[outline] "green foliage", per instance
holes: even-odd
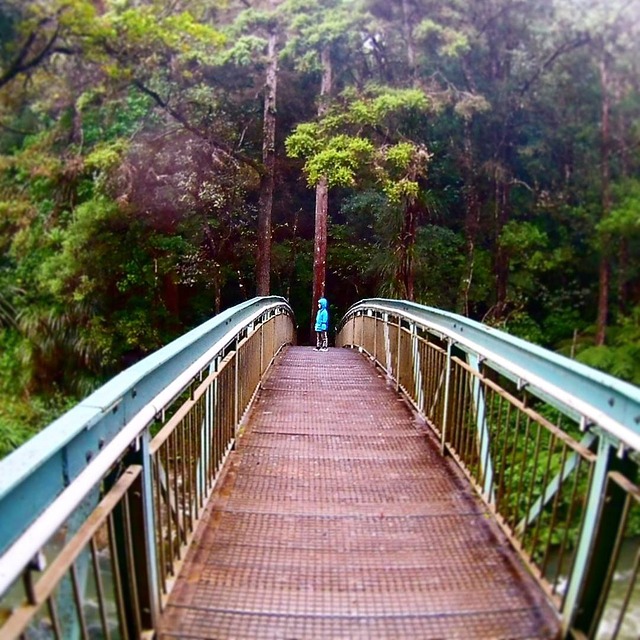
[[[598,232],[606,236],[612,236],[621,238],[640,237],[640,180],[626,180],[616,185],[616,203],[608,216],[600,221],[596,226]]]
[[[362,166],[367,164],[371,157],[374,149],[370,141],[363,138],[340,135],[333,137],[327,142],[326,146],[307,160],[304,168],[309,185],[316,185],[323,177],[327,179],[329,186],[333,187],[340,186],[344,187],[355,186],[357,176]]]
[[[263,38],[253,35],[246,35],[236,39],[233,44],[225,53],[223,60],[230,61],[242,66],[247,66],[255,61],[257,56],[261,56],[266,46],[266,42]]]
[[[497,323],[514,332],[637,382],[637,307],[640,271],[639,188],[637,179],[640,101],[634,74],[640,40],[633,24],[616,19],[618,3],[598,2],[579,12],[575,2],[411,3],[411,20],[404,24],[401,3],[287,0],[263,11],[190,0],[181,3],[77,0],[9,0],[0,6],[0,82],[15,65],[23,44],[34,37],[22,60],[32,62],[0,88],[0,369],[4,393],[19,400],[85,389],[221,308],[252,295],[262,155],[262,93],[267,37],[276,30],[282,53],[279,62],[272,279],[274,291],[289,296],[304,325],[311,286],[313,199],[307,188],[325,177],[331,186],[327,285],[341,310],[362,296],[406,294],[405,274],[414,274],[416,300],[483,318],[502,295]],[[606,346],[592,350],[600,260],[604,255],[611,263],[610,317],[614,320]],[[611,98],[611,212],[603,219],[602,97]],[[322,53],[330,55],[334,73],[331,96],[325,96],[326,114],[316,118]],[[604,51],[611,63],[609,92],[601,87],[599,71]]]
[[[12,452],[47,425],[71,408],[77,402],[77,398],[59,395],[34,396],[24,399],[11,395],[0,394],[0,459]]]
[[[464,240],[460,234],[442,226],[430,224],[420,228],[416,245],[416,288],[417,292],[416,301],[423,304],[449,310],[454,310],[456,305],[457,289],[464,264],[464,257],[462,251]]]
[[[464,33],[442,25],[430,19],[425,19],[416,27],[416,35],[420,40],[434,39],[437,43],[437,49],[440,55],[455,58],[459,57],[470,51],[471,47],[469,36]]]
[[[405,139],[390,143],[389,136],[394,125],[407,112],[426,112],[429,108],[429,102],[423,92],[411,89],[403,90],[372,86],[361,97],[348,90],[344,96],[346,103],[334,107],[318,123],[300,123],[284,143],[289,156],[305,159],[304,170],[309,186],[315,186],[323,176],[331,187],[354,187],[358,181],[374,178],[381,186],[388,198],[397,202],[412,201],[418,198],[420,191],[418,179],[426,174],[426,168],[431,156],[424,146]],[[393,131],[393,137],[399,136],[400,131]],[[381,137],[380,130],[388,132]]]
[[[617,325],[610,328],[607,343],[601,346],[596,346],[580,344],[576,358],[583,363],[636,385],[640,386],[640,307],[636,307],[628,316],[622,317]]]

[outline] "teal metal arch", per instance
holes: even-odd
[[[640,504],[636,465],[640,451],[640,389],[494,329],[454,314],[404,301],[369,299],[352,306],[340,323],[336,345],[357,348],[375,361],[440,435],[444,452],[455,458],[556,605],[567,632],[593,638],[614,566],[609,559],[616,556],[629,510]],[[251,300],[219,315],[113,379],[0,464],[0,595],[23,574],[29,599],[39,605],[52,598],[50,586],[29,583],[30,563],[40,571],[36,556],[53,529],[67,521],[85,543],[97,531],[88,514],[115,512],[114,537],[125,540],[128,532],[144,531],[135,551],[146,557],[140,610],[120,625],[136,629],[156,618],[160,594],[171,579],[172,561],[180,556],[203,500],[222,457],[214,460],[215,469],[205,469],[209,446],[230,447],[242,409],[252,391],[241,390],[243,378],[259,379],[264,371],[263,353],[270,357],[291,337],[292,311],[283,298],[271,297]],[[558,574],[549,582],[547,544],[537,544],[542,518],[554,520],[573,480],[573,501],[579,505],[579,519],[569,513],[557,528],[565,545],[568,527],[580,524],[565,591],[558,587]],[[529,400],[529,396],[567,417],[581,433],[577,441]],[[280,316],[287,316],[287,330],[277,337],[261,330]],[[532,462],[538,481],[520,491],[523,464]],[[232,439],[219,442],[209,423],[223,425]],[[78,542],[75,550],[81,569],[89,566],[89,557]],[[175,426],[184,426],[192,441],[173,441]],[[136,512],[119,506],[143,494]],[[165,410],[178,396],[182,405],[168,418]],[[140,559],[134,553],[118,562],[131,568]],[[105,482],[114,464],[123,464],[124,471]],[[194,470],[176,469],[190,456]],[[523,461],[516,460],[516,449],[524,443]],[[151,434],[148,425],[158,421],[160,432]],[[523,439],[531,431],[536,449]],[[541,440],[549,451],[539,456]],[[558,469],[549,467],[552,453]],[[192,447],[187,457],[179,447]],[[38,526],[47,517],[47,527]]]
[[[42,530],[42,538],[35,534],[29,540],[19,539],[69,486],[77,486],[77,495],[69,497],[68,514],[56,513],[54,519],[64,521],[89,496],[89,509],[96,505],[90,494],[93,486],[79,486],[78,480],[92,468],[91,482],[98,482],[111,465],[129,448],[146,446],[141,437],[144,428],[188,387],[198,373],[236,343],[248,331],[273,314],[294,315],[286,300],[276,296],[252,299],[223,312],[117,375],[21,447],[0,462],[0,595],[20,576],[25,559],[16,557],[16,543],[21,542],[20,555],[29,554],[33,557],[43,545],[49,532]]]
[[[531,391],[582,422],[584,428],[599,427],[623,446],[640,451],[640,389],[621,380],[494,328],[453,313],[409,302],[385,299],[365,299],[352,306],[344,316],[338,330],[353,316],[371,311],[397,315],[424,326],[467,353],[473,353],[521,386],[528,385]]]

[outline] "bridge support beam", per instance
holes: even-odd
[[[115,507],[113,515],[116,556],[113,560],[117,567],[120,595],[124,609],[120,623],[125,626],[130,637],[139,637],[143,631],[154,629],[159,622],[160,609],[159,586],[155,549],[155,528],[153,512],[153,502],[151,468],[151,456],[149,448],[149,431],[144,430],[138,440],[138,449],[129,453],[125,460],[125,464],[142,464],[142,471],[128,493],[129,499]]]
[[[493,463],[491,458],[490,443],[490,436],[484,391],[481,383],[480,358],[475,354],[468,353],[467,358],[470,366],[475,373],[472,380],[472,392],[478,437],[479,447],[479,461],[481,473],[482,491],[488,503],[495,504],[495,499],[493,487]]]
[[[421,357],[419,345],[417,324],[411,323],[411,333],[414,386],[414,396],[417,407],[420,414],[424,415],[425,411],[424,386],[423,382]]]
[[[637,471],[637,465],[627,457],[621,458],[617,455],[616,443],[602,435],[599,440],[599,449],[585,515],[582,534],[579,543],[573,570],[569,580],[569,589],[564,603],[563,618],[566,626],[565,635],[571,630],[590,638],[595,636],[601,613],[601,594],[606,592],[606,584],[609,566],[616,542],[616,536],[611,533],[618,531],[622,524],[626,493],[613,482],[607,495],[609,472],[617,471],[628,478],[635,478]],[[584,535],[591,530],[593,535]]]

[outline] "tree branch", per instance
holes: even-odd
[[[133,83],[138,89],[148,96],[163,110],[179,123],[188,131],[192,133],[199,138],[203,139],[230,158],[241,162],[251,167],[262,177],[265,168],[258,162],[246,155],[234,150],[226,143],[202,132],[201,130],[194,126],[181,114],[168,104],[159,94],[148,87],[141,80],[134,80]]]
[[[519,93],[522,97],[540,77],[545,72],[549,69],[560,56],[589,43],[591,40],[590,35],[586,34],[570,42],[566,42],[550,55],[538,69],[534,75],[527,81],[523,85]]]
[[[47,23],[51,22],[54,18],[48,17],[43,19],[38,23],[38,27],[30,33],[17,56],[5,72],[0,77],[0,88],[7,84],[17,76],[22,73],[26,72],[40,64],[44,59],[54,51],[53,46],[58,37],[60,28],[58,23],[53,33],[39,53],[37,53],[30,61],[25,61],[29,54],[31,49],[35,42],[40,28],[44,27]]]

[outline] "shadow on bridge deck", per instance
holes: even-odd
[[[321,354],[308,348],[292,347],[277,361],[248,417],[245,432],[210,503],[163,614],[159,638],[309,639],[402,638],[554,638],[560,633],[557,617],[452,461],[442,457],[430,433],[414,419],[406,404],[363,357],[352,351],[333,349]]]

